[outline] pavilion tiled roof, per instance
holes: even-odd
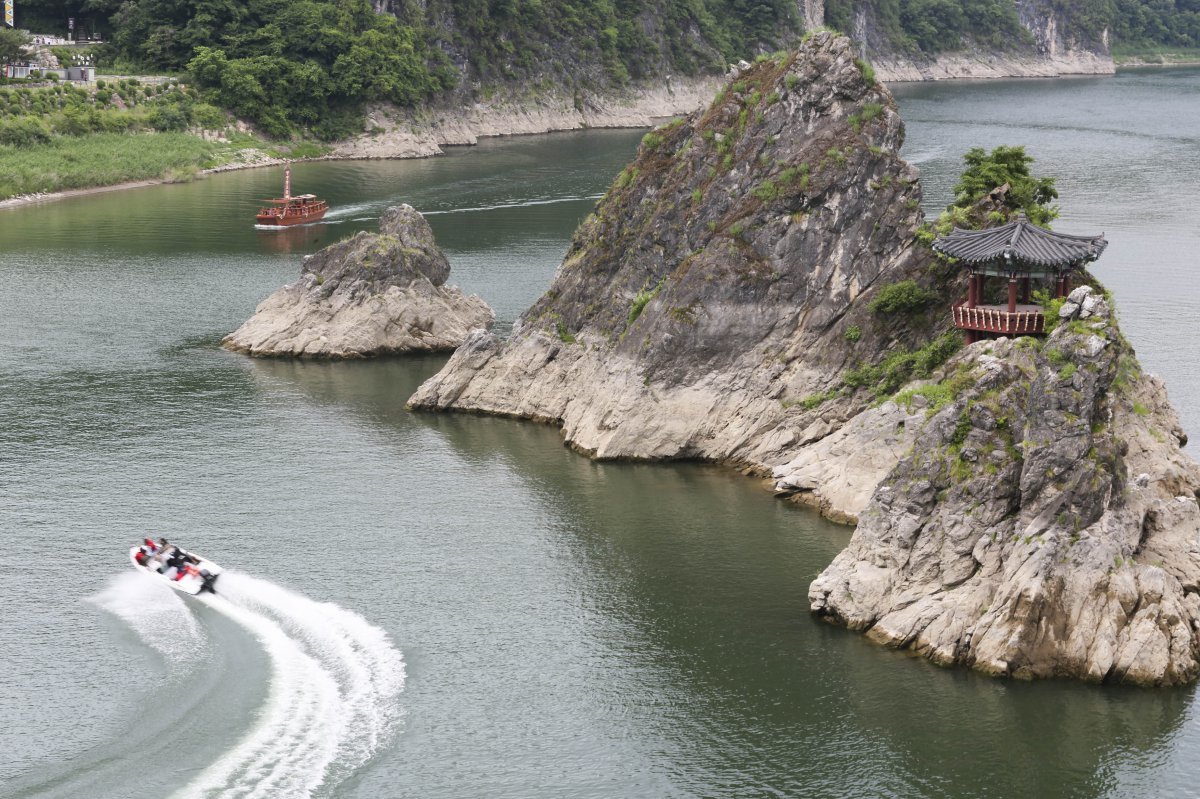
[[[980,230],[968,230],[956,228],[950,233],[935,240],[933,247],[938,252],[956,258],[970,266],[1005,261],[1013,264],[1048,268],[1074,266],[1097,260],[1108,244],[1103,236],[1079,236],[1053,232],[1034,225],[1022,215],[1002,226]]]

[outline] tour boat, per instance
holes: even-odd
[[[222,570],[217,564],[165,542],[159,545],[146,538],[145,544],[130,548],[130,559],[136,569],[156,579],[164,582],[171,588],[193,596],[206,592],[215,594],[215,584]]]
[[[274,206],[260,209],[256,216],[256,222],[261,225],[276,226],[285,226],[317,221],[323,217],[329,208],[327,202],[319,199],[313,194],[291,196],[290,166],[285,169],[284,196],[270,201]]]

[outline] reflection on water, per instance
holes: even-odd
[[[546,288],[576,226],[635,149],[640,131],[590,132],[499,141],[427,161],[300,164],[295,179],[334,204],[323,224],[276,232],[254,230],[252,212],[279,184],[277,168],[224,174],[190,184],[68,200],[0,214],[0,497],[0,568],[4,569],[6,676],[0,678],[0,781],[27,796],[96,796],[164,796],[164,782],[132,779],[142,746],[185,753],[188,773],[199,773],[252,727],[271,670],[265,653],[227,629],[208,636],[228,644],[193,689],[205,710],[181,725],[152,712],[130,685],[154,685],[172,673],[129,629],[87,601],[125,568],[124,546],[147,531],[184,541],[222,563],[357,613],[386,631],[409,666],[401,737],[333,793],[345,797],[1041,796],[1186,796],[1199,776],[1191,755],[1200,745],[1193,690],[1135,691],[1060,683],[1003,683],[886,650],[807,614],[806,585],[845,544],[850,532],[774,499],[755,482],[706,465],[595,463],[572,453],[550,427],[488,417],[406,413],[402,403],[445,356],[336,364],[251,360],[220,351],[217,344],[269,293],[298,275],[300,257],[357,230],[372,229],[384,208],[403,200],[426,212],[452,263],[452,281],[492,303],[504,328]],[[1060,184],[1064,230],[1106,230],[1112,243],[1101,266],[1144,363],[1165,373],[1188,427],[1200,420],[1192,366],[1200,334],[1177,321],[1198,315],[1188,261],[1196,248],[1197,154],[1200,72],[1166,70],[1104,79],[907,87],[897,91],[910,128],[906,153],[921,165],[930,209],[946,201],[968,146],[1023,142]],[[49,545],[92,567],[69,574],[35,567],[28,555]]]

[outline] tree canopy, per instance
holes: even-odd
[[[1028,168],[1036,161],[1020,146],[998,146],[989,153],[982,148],[972,148],[963,156],[967,166],[954,189],[956,196],[950,208],[969,209],[995,189],[1007,184],[1010,188],[1005,195],[1004,204],[1012,212],[1023,211],[1028,219],[1035,224],[1045,227],[1058,216],[1058,207],[1051,204],[1058,198],[1054,177],[1034,177]]]
[[[23,32],[0,25],[0,64],[16,62],[21,60],[25,57],[27,44],[31,43],[29,37]]]

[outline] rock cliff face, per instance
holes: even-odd
[[[1028,42],[1013,41],[1005,48],[978,44],[965,36],[962,48],[933,54],[896,46],[878,27],[871,5],[857,5],[853,20],[853,34],[863,57],[870,60],[881,80],[890,82],[1015,77],[1050,77],[1085,74],[1113,74],[1115,69],[1106,31],[1098,37],[1089,37],[1063,16],[1060,9],[1044,0],[1016,0],[1015,7],[1020,24],[1028,33]]]
[[[922,413],[912,448],[875,491],[848,546],[809,588],[813,610],[885,644],[911,648],[942,664],[963,663],[992,674],[1165,684],[1190,681],[1200,673],[1200,469],[1179,450],[1186,440],[1160,381],[1141,373],[1105,302],[1083,286],[1064,309],[1065,320],[1042,345],[1033,339],[976,343],[948,365],[943,385],[960,386],[959,394]]]
[[[982,342],[963,350],[944,309],[964,292],[953,269],[913,242],[921,217],[915,172],[896,156],[904,130],[887,89],[865,80],[848,39],[818,33],[793,56],[762,62],[738,76],[706,110],[654,131],[579,231],[548,292],[520,318],[507,342],[478,330],[410,400],[410,408],[492,412],[558,424],[570,445],[597,458],[705,458],[776,477],[776,489],[859,526],[851,542],[809,589],[814,611],[891,646],[909,647],[939,662],[967,664],[993,674],[1172,684],[1200,674],[1200,471],[1179,449],[1185,440],[1161,383],[1141,372],[1104,299],[1082,287],[1064,307],[1065,319],[1049,339]]]
[[[280,289],[259,305],[253,317],[222,341],[224,348],[260,357],[358,358],[382,354],[452,350],[464,341],[471,329],[491,327],[495,315],[481,299],[444,285],[450,271],[449,263],[437,247],[427,221],[408,205],[391,208],[380,219],[381,234],[361,233],[305,258],[300,280]]]
[[[893,101],[882,85],[865,81],[847,39],[818,33],[794,56],[759,63],[736,79],[706,110],[647,135],[636,161],[625,170],[581,227],[548,292],[519,319],[508,342],[477,332],[410,401],[414,408],[476,410],[559,423],[572,446],[601,458],[702,458],[745,463],[764,472],[799,445],[822,437],[870,399],[839,398],[816,410],[809,400],[837,383],[838,372],[891,346],[917,346],[931,335],[926,322],[906,319],[879,324],[865,302],[881,285],[923,273],[923,258],[911,248],[912,234],[920,219],[915,171],[896,156],[904,131]],[[870,330],[860,346],[846,344],[849,329]]]

